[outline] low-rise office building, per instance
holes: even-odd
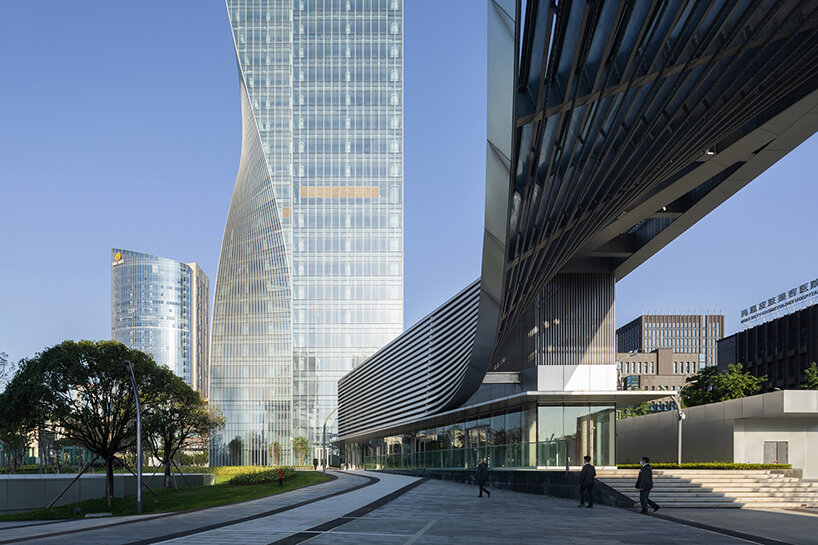
[[[721,338],[724,332],[724,316],[719,314],[644,314],[617,329],[617,353],[636,352],[650,353],[658,349],[667,349],[680,354],[696,354],[696,359],[692,364],[696,366],[688,372],[695,373],[707,366],[715,365],[717,361],[717,340]]]
[[[619,388],[623,390],[663,391],[670,392],[672,396],[683,387],[688,377],[696,373],[699,367],[699,353],[677,353],[667,347],[647,352],[617,353],[617,369],[619,376]],[[673,401],[668,397],[651,402],[652,408],[656,410],[667,410],[673,408]]]

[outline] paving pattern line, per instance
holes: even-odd
[[[52,537],[115,527],[141,522],[148,520],[158,519],[191,512],[196,510],[183,511],[161,514],[154,514],[137,517],[127,520],[73,529],[41,534],[36,534],[31,536],[19,537],[8,540],[0,541],[0,545],[23,542],[32,540]],[[93,520],[100,520],[98,519],[69,519],[48,522],[53,524],[60,523]],[[5,528],[11,530],[24,527],[43,526],[40,524],[33,524],[25,526],[15,526]]]
[[[439,519],[434,519],[428,523],[408,540],[403,545],[412,545],[436,523]]]
[[[322,534],[328,532],[337,527],[352,521],[360,517],[364,516],[381,507],[429,480],[428,478],[421,478],[352,512],[308,529],[269,543],[268,545],[296,545]]]
[[[15,529],[31,527],[36,526],[43,526],[47,525],[60,523],[65,522],[72,519],[61,519],[57,520],[51,520],[35,522],[31,522],[27,524],[23,524],[1,527],[0,526],[0,531],[10,529]]]
[[[212,530],[261,518],[272,515],[360,489],[374,484],[381,480],[376,477],[361,475],[355,475],[368,480],[366,482],[346,489],[307,500],[290,505],[243,517],[175,533],[137,541],[127,543],[127,545],[148,545]],[[148,519],[152,520],[186,514],[211,508],[211,507],[162,514],[150,515],[133,519],[90,527],[80,528],[55,532],[22,537],[0,541],[0,545],[4,545],[79,533],[88,532],[141,522]],[[294,490],[301,490],[323,483],[316,483]],[[253,501],[264,498],[255,498],[246,502]],[[338,478],[333,476],[333,480]]]
[[[709,531],[723,535],[740,539],[760,545],[793,545],[792,543],[738,531],[676,517],[665,514],[652,514],[653,517]]]

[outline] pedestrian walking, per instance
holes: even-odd
[[[588,497],[588,503],[587,508],[593,508],[593,488],[594,486],[596,473],[595,468],[591,463],[591,457],[587,455],[584,458],[584,462],[580,475],[580,481],[579,490],[580,502],[578,507],[584,507],[586,492]]]
[[[314,458],[313,461],[314,470],[318,471],[317,470],[317,469],[319,462],[317,458]]]
[[[484,459],[480,459],[477,468],[476,477],[479,487],[479,497],[482,497],[484,491],[490,498],[490,491],[484,486],[488,479],[488,466]]]
[[[284,478],[283,472],[283,468],[280,468],[279,471],[279,476],[278,483],[279,481],[279,486],[283,486],[283,476]]]
[[[645,456],[640,461],[641,467],[636,484],[636,488],[639,489],[640,493],[641,514],[648,514],[648,505],[652,508],[655,513],[661,507],[649,498],[650,491],[653,487],[652,468],[649,463],[649,457]]]

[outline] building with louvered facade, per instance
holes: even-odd
[[[697,353],[695,365],[691,372],[696,373],[705,367],[717,364],[717,341],[724,335],[724,315],[718,314],[701,315],[693,314],[646,314],[638,317],[617,329],[617,353],[634,352],[651,352],[658,349],[669,349],[678,353]]]
[[[224,233],[215,291],[212,345],[211,403],[223,412],[227,424],[211,439],[211,463],[217,465],[294,463],[293,440],[302,436],[315,448],[321,443],[323,424],[328,421],[330,437],[334,437],[338,379],[403,331],[403,0],[226,0],[237,59],[242,117],[242,153]]]
[[[488,0],[488,75],[485,226],[481,278],[339,380],[339,437],[336,442],[349,466],[461,478],[483,457],[498,475],[507,470],[508,483],[519,483],[525,470],[574,467],[588,454],[599,467],[615,464],[615,409],[661,398],[668,392],[617,389],[616,341],[614,302],[616,283],[818,130],[818,57],[814,53],[818,10],[793,1],[745,4],[722,2],[569,2]]]

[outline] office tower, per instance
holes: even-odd
[[[158,364],[167,366],[206,399],[208,395],[209,367],[208,356],[209,324],[209,279],[196,263],[184,263],[162,257],[121,249],[112,249],[112,286],[111,291],[112,339],[132,348],[151,354]]]
[[[717,361],[716,344],[724,332],[724,315],[656,314],[654,315],[643,315],[617,329],[617,352],[651,352],[655,350],[667,348],[678,353],[698,353],[698,360],[692,374],[707,366],[715,365]]]
[[[324,421],[333,436],[338,379],[402,331],[403,298],[403,4],[398,0],[268,1],[227,0],[227,9],[237,56],[243,122],[241,159],[224,235],[216,286],[212,348],[211,401],[223,411],[227,424],[211,441],[212,464],[268,464],[276,442],[281,448],[280,464],[293,461],[292,439],[304,436],[314,448],[321,442]]]

